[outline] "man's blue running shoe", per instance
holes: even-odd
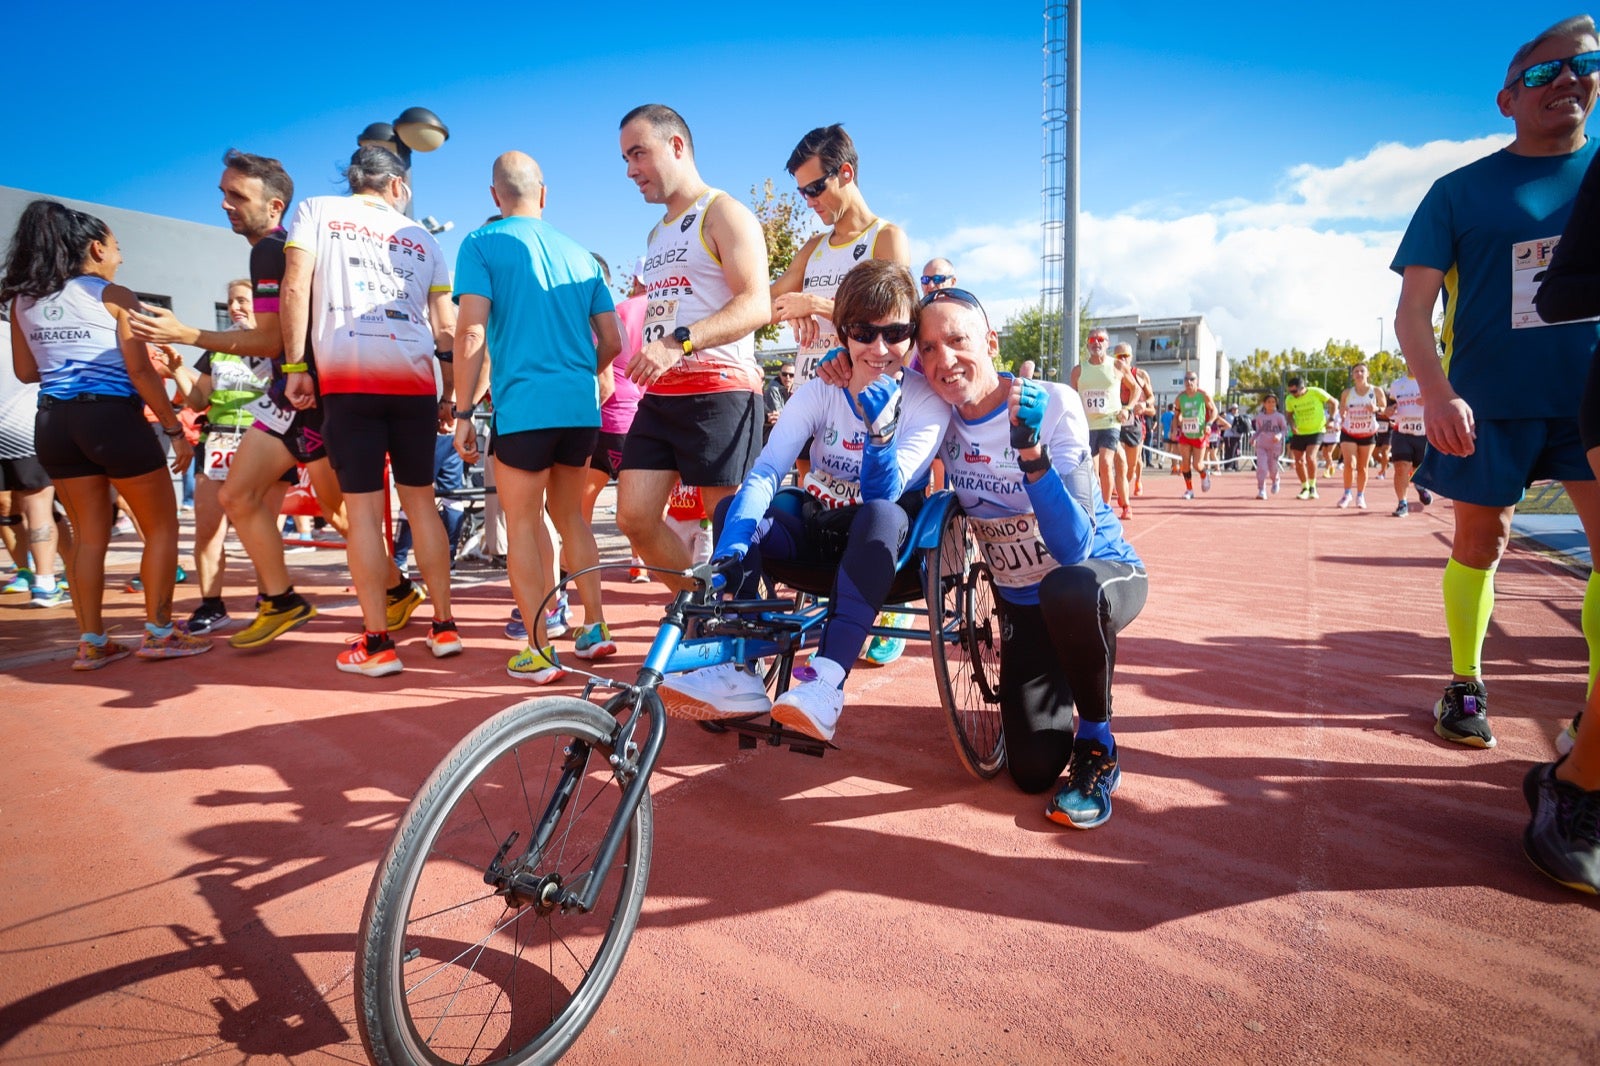
[[[1081,739],[1075,741],[1064,787],[1052,798],[1046,812],[1049,819],[1060,824],[1080,829],[1091,829],[1108,821],[1112,813],[1111,795],[1120,783],[1120,771],[1115,750],[1108,750],[1099,740]]]

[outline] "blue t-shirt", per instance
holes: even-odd
[[[483,296],[492,302],[487,327],[496,433],[566,427],[597,427],[600,423],[596,352],[590,317],[614,311],[615,303],[590,252],[537,217],[516,216],[489,223],[466,236],[459,250],[454,283],[455,300],[465,295]]]
[[[1546,325],[1533,308],[1533,296],[1568,220],[1580,182],[1600,143],[1591,137],[1579,151],[1565,156],[1529,157],[1502,150],[1441,177],[1429,190],[1410,223],[1390,268],[1401,275],[1408,265],[1444,270],[1443,364],[1452,386],[1480,418],[1533,418],[1576,417],[1588,367],[1600,330],[1594,322]]]

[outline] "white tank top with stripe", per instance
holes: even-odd
[[[721,261],[713,254],[704,236],[705,216],[714,199],[726,193],[710,188],[679,216],[663,221],[651,229],[644,269],[647,302],[643,330],[644,344],[663,338],[670,345],[672,332],[679,326],[690,326],[723,308],[734,295],[724,276]],[[764,381],[754,357],[753,332],[731,343],[696,350],[647,388],[648,394],[676,395],[742,391],[760,392]]]

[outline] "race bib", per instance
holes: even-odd
[[[830,509],[852,505],[860,503],[860,485],[835,477],[813,464],[809,469],[802,483],[802,489]]]
[[[1375,421],[1371,409],[1352,408],[1349,412],[1345,425],[1346,432],[1358,436],[1367,436],[1375,432]]]
[[[1201,427],[1199,418],[1189,418],[1185,417],[1180,420],[1180,424],[1182,435],[1191,439],[1199,437]]]
[[[207,433],[204,446],[204,474],[209,479],[219,481],[225,480],[243,435],[242,431],[232,431],[214,428]]]
[[[1039,534],[1036,516],[1032,512],[995,518],[969,518],[969,525],[989,566],[996,584],[1008,588],[1022,588],[1037,584],[1044,575],[1059,565],[1050,553]]]
[[[797,385],[814,378],[818,366],[829,351],[841,345],[831,323],[820,322],[821,329],[815,341],[811,344],[802,346],[798,349],[796,357]]]
[[[1111,411],[1110,389],[1093,389],[1080,392],[1086,412],[1092,415],[1105,415]]]
[[[643,343],[647,345],[655,341],[668,339],[676,329],[679,300],[675,298],[659,298],[648,301],[642,333]]]
[[[263,396],[243,408],[253,415],[256,421],[272,432],[281,434],[287,431],[294,419],[295,411],[292,407],[281,407],[269,396]]]
[[[1425,428],[1424,419],[1419,416],[1398,416],[1394,425],[1399,432],[1406,435],[1419,436],[1425,435]]]

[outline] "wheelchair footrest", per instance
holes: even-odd
[[[740,749],[753,749],[762,741],[771,746],[787,746],[791,751],[820,758],[828,748],[836,746],[800,732],[786,728],[772,720],[743,719],[739,720],[722,720],[718,724],[724,730],[738,734],[738,741]]]

